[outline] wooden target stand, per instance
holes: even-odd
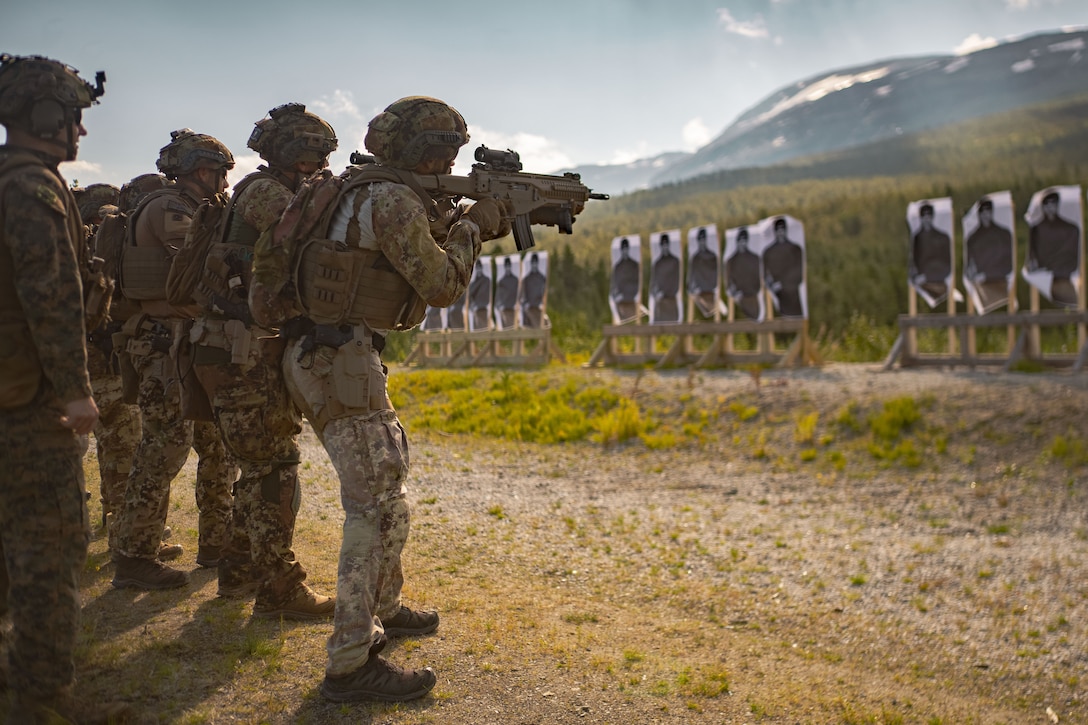
[[[602,341],[586,364],[588,367],[622,365],[638,366],[652,364],[657,368],[688,366],[697,368],[734,367],[753,365],[801,366],[822,364],[822,359],[809,335],[809,320],[797,318],[773,318],[770,292],[764,291],[769,318],[762,321],[735,318],[735,303],[731,300],[724,320],[720,307],[715,309],[713,318],[695,320],[695,302],[689,295],[687,307],[687,323],[656,325],[641,322],[607,325],[602,328]],[[750,349],[737,344],[737,337],[755,335],[755,345]],[[793,335],[792,341],[784,348],[777,344],[776,335]]]
[[[1082,253],[1080,267],[1080,283],[1077,309],[1041,309],[1041,294],[1034,286],[1030,287],[1029,310],[1025,312],[978,314],[968,294],[967,299],[967,314],[956,314],[956,302],[951,294],[947,301],[947,313],[919,314],[918,309],[918,295],[913,286],[908,285],[908,313],[898,317],[900,333],[884,362],[883,369],[889,371],[898,361],[899,367],[934,366],[1001,366],[1006,372],[1022,361],[1032,361],[1050,367],[1070,367],[1079,373],[1088,363],[1088,315],[1084,280],[1085,261]],[[1043,353],[1041,328],[1076,324],[1077,334],[1077,353]],[[1007,329],[1006,350],[1002,353],[977,353],[976,329],[1003,326]],[[947,329],[947,349],[937,352],[919,352],[918,329]],[[1016,301],[1016,280],[1015,276],[1006,309],[1011,309]]]
[[[423,367],[527,366],[547,365],[553,357],[565,362],[564,354],[552,343],[550,323],[538,328],[516,328],[501,330],[493,329],[477,331],[458,330],[421,331],[416,334],[414,347],[402,364]]]

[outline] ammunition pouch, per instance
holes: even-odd
[[[233,244],[217,243],[211,245],[205,258],[203,271],[193,294],[193,299],[205,309],[212,309],[213,302],[217,297],[227,301],[237,297],[244,301],[250,285],[251,273],[251,264],[247,264],[244,259],[252,256],[252,249]]]
[[[250,361],[250,352],[253,346],[255,334],[243,322],[233,319],[227,321],[201,318],[194,322],[188,333],[188,340],[195,348],[194,363],[198,365],[213,364],[247,365]]]
[[[144,314],[131,317],[124,325],[120,334],[126,336],[124,351],[136,373],[137,391],[142,377],[154,377],[159,379],[165,388],[175,377],[172,362],[169,356],[173,345],[174,331],[171,327]],[[156,358],[148,363],[138,363],[132,358],[148,358],[153,356]],[[124,368],[122,364],[122,376],[124,376]]]
[[[34,398],[42,384],[43,372],[39,357],[28,326],[24,320],[0,323],[0,409],[10,409],[29,404]]]
[[[294,275],[298,305],[318,325],[366,325],[371,329],[402,330],[417,326],[424,318],[426,303],[380,251],[350,247],[343,242],[325,239],[311,239],[304,243],[296,256]]]
[[[123,248],[120,267],[120,284],[122,292],[126,298],[134,300],[160,300],[165,299],[166,282],[170,267],[170,261],[165,248],[159,246],[151,247],[129,246]]]

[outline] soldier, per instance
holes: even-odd
[[[337,582],[337,603],[322,694],[333,701],[372,700],[401,701],[423,697],[437,682],[432,669],[404,670],[378,656],[388,636],[425,634],[438,628],[438,613],[413,611],[401,603],[403,576],[400,559],[410,525],[405,483],[410,465],[406,436],[387,395],[385,368],[380,359],[385,330],[410,328],[422,320],[426,304],[445,307],[465,293],[482,242],[509,233],[499,201],[478,201],[435,240],[428,217],[433,201],[394,181],[366,181],[346,192],[327,229],[317,230],[330,243],[308,243],[293,249],[275,248],[276,237],[262,237],[256,249],[250,301],[254,318],[263,325],[279,324],[299,311],[307,316],[293,321],[284,363],[288,389],[320,437],[339,475],[345,516]],[[449,174],[458,150],[469,138],[463,117],[443,102],[427,97],[408,97],[395,102],[370,122],[364,144],[391,176],[401,169],[423,174]],[[343,282],[358,291],[342,325],[314,323],[328,293],[335,297],[344,290],[314,289],[323,266],[340,264],[336,248],[353,260]],[[299,310],[291,308],[279,292],[296,288]],[[290,269],[300,269],[299,278],[291,279]]]
[[[298,481],[300,414],[289,398],[282,374],[283,341],[274,332],[253,323],[246,300],[255,243],[259,235],[278,220],[303,179],[326,166],[328,156],[338,145],[332,127],[295,102],[272,109],[268,118],[258,121],[247,145],[269,163],[237,182],[222,239],[212,245],[195,294],[203,309],[191,332],[196,373],[209,398],[222,438],[242,470],[235,486],[231,544],[219,563],[219,594],[237,597],[257,589],[253,615],[297,619],[331,618],[336,600],[315,593],[303,582],[307,575],[291,549],[300,493]]]
[[[13,628],[7,638],[7,686],[12,695],[7,722],[93,722],[126,716],[125,708],[77,701],[73,694],[75,648],[80,616],[79,576],[86,558],[89,539],[82,464],[83,448],[98,416],[86,367],[85,334],[80,265],[85,262],[84,236],[76,202],[58,170],[59,162],[76,160],[80,137],[86,134],[81,114],[103,94],[104,73],[92,87],[67,65],[38,56],[15,57],[0,54],[0,122],[6,129],[7,143],[0,147],[0,334],[14,353],[0,356],[0,468],[5,476],[0,490],[0,586]]]
[[[226,539],[231,507],[230,486],[235,475],[214,422],[191,422],[182,418],[180,384],[176,363],[169,351],[189,320],[200,311],[196,308],[175,308],[166,302],[165,281],[171,258],[183,241],[199,202],[226,190],[226,174],[235,163],[229,150],[215,138],[186,129],[171,133],[171,141],[160,150],[157,166],[175,184],[145,196],[129,220],[134,246],[126,246],[121,264],[123,294],[139,301],[141,313],[131,318],[124,328],[131,336],[125,349],[139,379],[138,402],[144,427],[127,485],[117,533],[118,553],[113,584],[117,588],[160,589],[185,586],[189,575],[160,563],[157,556],[167,514],[171,482],[184,465],[191,447],[198,452],[196,495],[199,517],[198,566],[217,566]]]
[[[110,533],[110,551],[115,545],[116,517],[109,515],[119,511],[133,456],[140,437],[139,409],[123,402],[121,380],[113,354],[112,334],[119,331],[127,315],[122,311],[126,304],[115,289],[108,320],[87,334],[88,369],[94,397],[99,409],[99,419],[93,431],[99,468],[102,524]],[[84,188],[73,188],[73,195],[76,200],[84,226],[89,254],[96,257],[95,236],[104,214],[117,211],[120,189],[109,184],[93,184]],[[173,550],[160,549],[160,558],[171,555]]]

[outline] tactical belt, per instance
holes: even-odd
[[[289,339],[302,339],[301,352],[306,353],[311,352],[316,346],[325,346],[333,348],[338,348],[355,339],[355,331],[362,326],[341,325],[337,327],[332,325],[318,325],[308,318],[304,317],[296,317],[286,322],[281,328],[281,334]],[[384,336],[372,331],[371,336],[371,347],[380,354],[384,349],[386,340]]]

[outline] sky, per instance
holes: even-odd
[[[79,160],[61,166],[68,181],[121,183],[151,170],[171,131],[185,127],[217,137],[233,151],[237,162],[232,184],[261,162],[245,145],[255,122],[280,103],[300,102],[332,124],[340,141],[329,166],[342,170],[352,150],[362,150],[367,121],[392,102],[408,95],[429,95],[450,103],[466,117],[472,138],[459,157],[453,173],[468,173],[476,145],[518,150],[526,172],[550,173],[580,165],[625,163],[670,151],[694,151],[717,136],[743,112],[784,86],[828,71],[895,57],[964,53],[1016,37],[1088,25],[1088,3],[1083,0],[733,0],[337,0],[185,0],[0,0],[0,53],[46,55],[76,67],[89,81],[99,69],[107,73],[106,94],[83,118],[89,134],[81,143]]]

